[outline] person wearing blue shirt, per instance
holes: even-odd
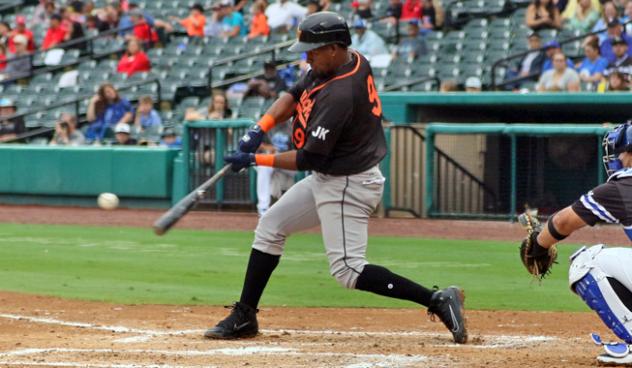
[[[159,131],[162,125],[162,121],[160,116],[157,111],[153,107],[153,100],[151,96],[144,96],[139,99],[138,109],[137,107],[134,123],[135,126],[138,131],[143,131],[147,129],[151,129],[153,131]]]
[[[128,100],[120,97],[118,93],[112,84],[106,83],[100,86],[96,95],[92,97],[89,103],[86,116],[90,124],[86,133],[86,139],[90,142],[99,141],[103,139],[108,131],[121,122],[127,124],[131,123],[133,116],[132,112],[133,110],[132,106]]]
[[[543,63],[541,73],[543,73],[553,68],[553,64],[552,59],[553,55],[558,52],[561,52],[560,44],[557,41],[553,40],[545,43],[545,50],[546,58]],[[567,67],[575,70],[575,66],[569,58],[566,59]]]
[[[159,145],[164,147],[180,149],[182,148],[182,142],[181,137],[177,136],[177,135],[174,130],[169,128],[170,129],[165,129],[161,136],[162,137],[160,141]]]
[[[585,57],[576,69],[579,74],[581,82],[588,84],[590,89],[594,89],[603,77],[604,72],[608,65],[608,61],[599,54],[600,50],[599,49],[598,39],[596,37],[585,43],[584,48]]]
[[[632,57],[632,37],[631,37],[623,32],[623,28],[621,24],[618,20],[612,20],[608,25],[608,37],[601,43],[601,47],[600,49],[602,57],[606,58],[609,63],[613,63],[617,58],[613,49],[616,43],[620,43],[624,42],[628,45],[628,49],[627,54]]]
[[[352,44],[354,48],[366,57],[369,58],[376,55],[384,54],[388,54],[388,50],[383,39],[373,31],[367,29],[365,20],[361,19],[357,19],[353,25],[355,32],[352,36]]]
[[[221,36],[224,37],[228,37],[243,36],[247,35],[248,29],[245,23],[242,14],[238,12],[233,10],[233,6],[230,4],[230,0],[223,0],[220,4],[218,11],[218,16],[221,20],[220,24],[222,29]]]
[[[427,52],[427,48],[425,38],[420,34],[419,21],[415,19],[408,22],[407,32],[407,36],[401,40],[392,56],[395,58],[408,59],[416,59],[423,55]]]

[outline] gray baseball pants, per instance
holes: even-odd
[[[367,263],[365,258],[367,243],[368,219],[380,202],[383,190],[384,179],[377,165],[365,172],[348,176],[333,176],[315,172],[290,188],[260,219],[255,232],[254,248],[262,252],[274,255],[282,255],[287,237],[292,233],[311,228],[320,224],[331,273],[340,284],[348,288],[354,288],[358,277]]]

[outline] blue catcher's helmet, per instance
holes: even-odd
[[[624,167],[618,156],[623,152],[632,152],[632,121],[629,121],[616,127],[605,135],[602,143],[604,151],[603,161],[606,171],[609,176]]]

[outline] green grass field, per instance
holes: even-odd
[[[253,232],[212,232],[189,230],[174,230],[164,237],[157,237],[148,229],[135,228],[0,224],[0,290],[6,290],[81,299],[108,301],[122,303],[196,304],[225,305],[238,300]],[[577,246],[561,246],[559,261],[552,275],[541,284],[533,282],[520,263],[517,252],[518,243],[483,241],[446,240],[393,237],[372,237],[369,242],[368,259],[427,286],[458,284],[466,290],[466,308],[474,309],[588,311],[582,302],[569,291],[567,283],[568,256]],[[286,251],[263,297],[262,304],[267,305],[337,307],[415,307],[412,303],[398,301],[358,291],[350,291],[339,286],[330,274],[319,234],[301,234],[290,238]]]

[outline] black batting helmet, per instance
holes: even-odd
[[[351,38],[348,26],[343,17],[335,13],[323,11],[313,14],[305,18],[300,24],[298,28],[298,40],[288,50],[292,52],[305,52],[330,44],[338,43],[347,46],[351,45]]]

